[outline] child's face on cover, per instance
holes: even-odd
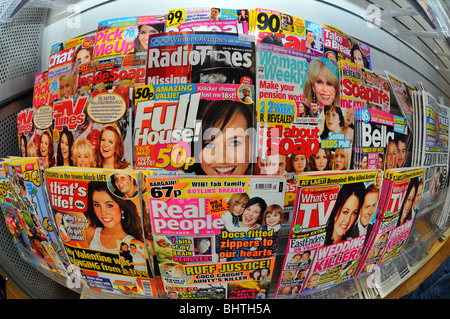
[[[244,210],[245,206],[245,203],[238,203],[236,202],[234,206],[233,213],[236,216],[238,216],[242,214]]]
[[[249,159],[251,146],[247,130],[248,126],[247,122],[243,114],[237,113],[231,120],[226,128],[216,136],[211,135],[211,139],[205,141],[205,145],[200,153],[201,166],[206,175],[245,175],[249,164]]]
[[[275,212],[268,213],[266,216],[266,221],[267,225],[273,227],[281,223],[281,217],[279,213],[274,211]]]

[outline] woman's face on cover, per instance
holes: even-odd
[[[237,113],[231,120],[226,128],[216,136],[213,134],[207,137],[212,139],[205,141],[205,145],[200,153],[201,166],[206,175],[245,175],[249,165],[250,152],[251,146],[247,130],[248,126],[246,119],[242,113]]]
[[[81,64],[83,64],[91,61],[91,55],[89,51],[85,49],[83,49],[78,52],[76,57],[76,61],[80,61]]]
[[[44,157],[48,156],[49,146],[50,142],[51,142],[47,134],[43,134],[40,141],[40,150],[42,157]]]
[[[336,89],[332,82],[328,79],[323,69],[322,68],[319,72],[318,76],[314,82],[312,88],[316,96],[316,103],[320,104],[329,105],[333,105],[336,93]]]
[[[304,171],[306,166],[306,159],[305,155],[301,154],[297,154],[299,155],[292,155],[295,156],[293,163],[293,167],[296,174],[298,174]]]
[[[60,145],[61,149],[61,153],[64,160],[67,160],[69,157],[69,142],[66,134],[62,134],[61,137],[61,143]]]
[[[335,221],[334,228],[334,233],[339,237],[344,236],[349,230],[357,219],[358,215],[359,200],[356,195],[352,194],[344,203],[336,216],[334,220]]]
[[[79,167],[91,167],[92,165],[91,161],[91,157],[89,153],[84,150],[77,150],[76,153],[74,151],[74,166]]]
[[[110,158],[114,156],[115,155],[116,145],[116,137],[115,133],[109,130],[105,130],[102,135],[101,137],[100,144],[100,151],[103,158]]]
[[[341,170],[346,169],[345,164],[345,150],[341,148],[337,148],[339,149],[336,149],[334,157],[334,166],[335,170]]]
[[[402,218],[405,218],[408,214],[414,202],[415,192],[416,194],[416,189],[417,188],[413,187],[405,200],[405,202],[402,213]]]
[[[73,88],[70,82],[63,78],[61,78],[60,81],[60,93],[61,97],[68,97],[72,95],[73,95]]]
[[[253,204],[245,209],[242,216],[242,222],[244,226],[248,226],[249,227],[255,225],[261,213],[261,208],[259,204]]]
[[[317,170],[319,171],[323,171],[326,167],[328,162],[328,158],[326,153],[325,150],[321,149],[320,148],[318,152],[314,157],[315,165]]]
[[[114,228],[119,225],[121,225],[121,211],[120,207],[111,197],[106,191],[94,191],[92,198],[93,208],[94,206],[94,211],[97,217],[101,222],[105,228],[109,229]]]
[[[354,63],[362,67],[364,67],[364,62],[362,52],[359,50],[355,50],[353,53],[353,55]]]
[[[20,139],[20,144],[22,157],[26,157],[27,156],[26,151],[26,147],[25,142],[23,138]]]
[[[140,29],[139,36],[139,40],[142,46],[146,49],[148,49],[148,46],[149,36],[152,34],[160,33],[154,27],[147,25],[143,25]]]
[[[331,132],[336,133],[341,131],[340,123],[340,119],[339,115],[335,109],[333,108],[331,109],[326,111],[325,115],[325,119],[326,125]]]

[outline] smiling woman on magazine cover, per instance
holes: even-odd
[[[122,199],[114,195],[110,190],[106,182],[91,181],[88,185],[88,208],[86,212],[86,216],[89,221],[89,226],[86,231],[86,241],[91,249],[114,253],[118,253],[118,241],[128,242],[143,246],[143,237],[140,222],[140,218],[136,206],[132,201]]]
[[[349,234],[355,222],[358,218],[365,194],[365,187],[364,183],[360,182],[361,183],[346,184],[341,187],[334,207],[327,222],[324,246],[326,246],[339,243],[349,239]]]

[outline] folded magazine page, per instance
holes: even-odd
[[[253,85],[255,72],[254,49],[254,37],[249,35],[228,33],[191,31],[192,32],[172,32],[161,34],[154,34],[149,37],[149,46],[147,58],[146,84],[176,84],[183,83],[244,84]]]
[[[155,249],[166,294],[171,299],[244,299],[265,298],[269,292],[269,288],[274,269],[275,259],[278,248],[278,240],[284,213],[283,209],[285,180],[282,176],[273,177],[251,176],[228,177],[166,176],[147,176],[147,190]]]
[[[53,214],[67,254],[73,267],[80,270],[89,287],[94,290],[117,293],[133,294],[152,297],[159,296],[158,289],[152,267],[152,260],[148,253],[145,233],[149,231],[149,221],[142,205],[142,192],[138,191],[142,186],[142,172],[127,170],[106,170],[91,168],[55,167],[46,170],[47,186]]]
[[[254,122],[255,118],[254,101],[255,93],[252,85],[187,83],[187,84],[169,84],[149,85],[136,88],[135,94],[134,127],[134,152],[135,168],[140,169],[152,169],[154,174],[165,175],[183,174],[208,175],[252,175],[254,158],[253,151],[255,144]]]
[[[286,254],[282,265],[282,269],[277,288],[276,297],[292,297],[293,295],[306,294],[328,287],[340,281],[351,278],[355,274],[365,243],[370,221],[375,212],[378,205],[381,181],[376,170],[360,170],[341,172],[317,172],[305,173],[299,176],[297,192],[295,215],[293,219],[288,241]]]
[[[411,84],[388,71],[385,70],[385,73],[389,81],[390,85],[390,89],[391,89],[396,100],[398,106],[401,112],[408,122],[408,127],[412,130],[413,118],[412,92],[416,90],[413,84]]]

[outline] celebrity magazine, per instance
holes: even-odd
[[[253,86],[249,85],[217,84],[162,84],[137,87],[135,93],[134,130],[134,156],[136,169],[151,169],[155,174],[164,175],[183,174],[210,175],[248,175],[252,173],[253,167],[253,151],[255,143],[254,124],[254,102],[255,94]]]
[[[249,9],[232,9],[213,7],[194,7],[192,8],[181,8],[170,10],[167,14],[166,27],[165,32],[201,31],[214,32],[226,32],[244,34],[248,34],[249,22]]]
[[[48,199],[48,194],[46,189],[42,158],[31,157],[27,158],[17,158],[5,159],[3,162],[3,168],[6,174],[14,188],[16,199],[14,205],[17,210],[16,213],[21,223],[22,228],[28,236],[28,239],[32,247],[31,251],[35,253],[41,266],[63,275],[69,264],[69,262],[62,245],[56,229]]]
[[[386,170],[383,185],[383,202],[380,201],[379,208],[371,223],[372,230],[358,269],[358,273],[365,273],[373,271],[376,266],[379,266],[400,254],[404,247],[420,210],[422,196],[424,188],[424,168],[397,168],[390,170]]]
[[[293,295],[306,294],[328,287],[340,281],[349,279],[355,274],[360,256],[363,250],[367,236],[368,226],[371,216],[375,214],[380,196],[381,178],[376,170],[356,170],[339,173],[335,171],[329,172],[308,172],[299,176],[295,209],[295,214],[291,226],[286,253],[279,278],[276,297],[289,297]]]
[[[132,97],[132,89],[127,89],[119,94],[116,90],[92,94],[71,96],[65,99],[61,99],[53,101],[53,116],[51,153],[53,154],[53,166],[93,167],[123,169],[131,168],[133,164],[131,117],[132,113],[131,103]]]
[[[142,204],[142,189],[143,177],[142,172],[129,170],[111,170],[91,168],[85,168],[81,170],[77,168],[55,167],[46,170],[47,184],[52,212],[57,224],[58,230],[68,256],[72,265],[80,269],[83,276],[91,289],[108,292],[140,295],[154,297],[160,296],[152,266],[153,262],[148,252],[148,237],[150,224]]]
[[[164,176],[148,176],[147,181],[147,189],[154,244],[162,278],[167,296],[174,299],[246,299],[265,298],[269,292],[269,288],[274,269],[275,259],[278,248],[279,233],[284,216],[283,208],[285,180],[281,177],[244,176],[232,177],[217,177],[175,176],[171,178]]]
[[[161,34],[154,34],[150,36],[147,60],[147,79],[146,84],[182,84],[186,83],[239,84],[253,85],[255,72],[254,49],[254,37],[249,35],[217,32],[195,32],[172,32]]]

